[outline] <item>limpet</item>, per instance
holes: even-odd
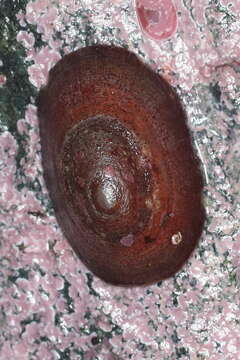
[[[186,122],[186,116],[178,97],[172,87],[162,78],[141,61],[137,56],[125,49],[112,46],[97,45],[80,49],[63,57],[50,72],[48,83],[40,92],[38,99],[38,109],[44,176],[59,225],[71,245],[79,257],[94,274],[111,284],[136,285],[154,282],[171,276],[178,271],[193,251],[202,232],[205,215],[202,199],[203,182],[198,159],[193,148],[190,134]]]

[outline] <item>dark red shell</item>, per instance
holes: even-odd
[[[51,70],[47,86],[39,92],[38,105],[44,174],[57,219],[66,237],[80,258],[96,275],[113,284],[144,284],[166,278],[177,272],[190,255],[197,243],[202,231],[204,219],[204,211],[202,203],[202,178],[199,168],[199,163],[194,153],[184,111],[177,96],[168,83],[139,60],[136,56],[125,49],[105,46],[94,46],[81,49],[66,56]]]

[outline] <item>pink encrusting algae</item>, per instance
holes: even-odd
[[[42,175],[41,154],[36,106],[32,103],[27,106],[24,118],[18,118],[17,130],[23,141],[25,152],[20,159],[16,157],[20,148],[17,137],[2,126],[0,136],[0,265],[1,271],[0,312],[0,359],[90,359],[104,360],[123,359],[169,359],[236,360],[240,357],[239,318],[239,288],[240,284],[239,237],[239,155],[240,93],[239,60],[240,50],[238,42],[240,32],[239,3],[225,0],[214,2],[209,0],[188,2],[179,0],[170,1],[177,15],[177,27],[169,37],[156,39],[141,33],[134,2],[129,0],[84,0],[80,2],[67,0],[36,0],[27,2],[26,13],[19,11],[18,20],[22,27],[16,38],[25,48],[30,83],[38,90],[47,82],[49,69],[65,54],[90,43],[111,43],[121,46],[127,46],[171,82],[177,89],[186,109],[195,145],[202,163],[202,168],[205,178],[204,198],[208,220],[198,247],[189,261],[175,277],[149,286],[128,288],[114,287],[93,276],[78,259],[62,234],[55,219]],[[36,44],[36,32],[42,37],[41,47]],[[0,74],[0,85],[3,89],[7,80]],[[32,33],[33,25],[37,31]]]

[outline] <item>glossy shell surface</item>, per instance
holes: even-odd
[[[82,261],[99,277],[112,284],[135,285],[149,283],[169,277],[178,271],[191,254],[201,234],[204,221],[204,209],[202,203],[202,179],[198,160],[193,149],[191,138],[186,122],[186,116],[177,96],[168,83],[139,60],[136,55],[123,48],[104,46],[94,46],[84,48],[65,56],[50,72],[47,86],[41,90],[38,99],[38,106],[44,175],[59,225],[68,240]]]

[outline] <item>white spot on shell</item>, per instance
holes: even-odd
[[[153,206],[151,198],[147,198],[145,201],[145,206],[146,204],[147,208],[152,209],[152,204]]]
[[[181,232],[177,232],[179,233],[175,234],[171,237],[171,241],[173,245],[178,245],[183,239]]]

